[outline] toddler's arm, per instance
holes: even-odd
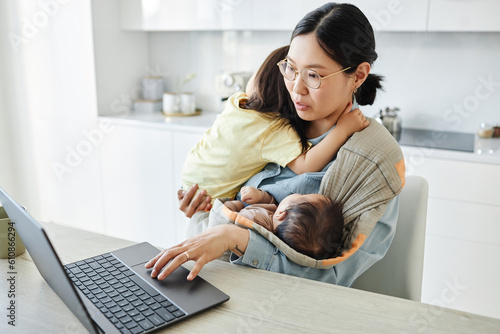
[[[351,110],[352,103],[349,103],[344,111],[338,119],[337,124],[322,141],[304,153],[288,164],[288,167],[297,174],[300,174],[308,172],[316,172],[320,171],[330,162],[341,147],[347,140],[354,133],[362,130],[367,127],[369,123],[359,109]]]
[[[241,188],[241,200],[249,204],[263,203],[264,204],[274,204],[275,200],[273,196],[265,191],[249,186],[245,186]]]

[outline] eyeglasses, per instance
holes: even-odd
[[[295,81],[299,72],[305,84],[310,88],[315,89],[319,88],[323,79],[326,79],[334,75],[346,71],[352,67],[348,67],[343,69],[326,76],[321,76],[315,71],[311,69],[305,68],[300,71],[296,70],[288,61],[288,59],[284,59],[277,63],[281,73],[284,77],[286,79],[290,81]]]

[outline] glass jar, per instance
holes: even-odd
[[[482,138],[489,138],[493,137],[494,132],[494,128],[491,124],[487,123],[481,123],[479,128],[477,132],[477,135]]]

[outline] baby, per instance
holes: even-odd
[[[242,201],[227,201],[223,203],[226,207],[244,217],[262,226],[272,232],[292,248],[301,253],[317,259],[333,258],[338,256],[343,234],[343,226],[342,205],[325,196],[318,194],[309,194],[305,195],[293,194],[286,197],[276,206],[274,199],[270,194],[262,190],[246,186],[241,189]],[[251,205],[246,207],[243,201]]]

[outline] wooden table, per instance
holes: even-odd
[[[330,333],[334,332],[377,333],[500,333],[500,320],[396,298],[241,266],[231,264],[221,261],[214,261],[203,268],[201,276],[229,295],[230,301],[168,328],[163,332],[190,333]],[[8,325],[8,301],[7,294],[10,286],[7,280],[8,260],[0,260],[2,275],[0,286],[1,314],[0,319],[0,333],[87,333],[83,326],[40,276],[29,255],[25,253],[16,259],[17,282],[16,291],[16,327]],[[43,223],[45,228],[63,263],[72,262],[127,246],[134,242],[88,232],[52,223]],[[192,261],[185,266],[192,268]]]

